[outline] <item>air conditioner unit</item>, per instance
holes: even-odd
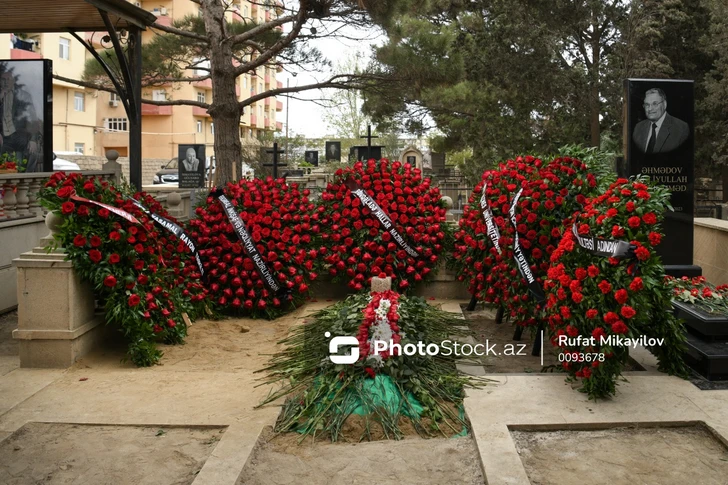
[[[162,16],[166,16],[167,14],[167,8],[165,7],[161,7],[160,11]]]
[[[116,107],[118,107],[119,103],[119,101],[117,100],[110,100],[109,102],[109,106]]]
[[[141,2],[134,2],[136,4],[134,5],[141,8]]]

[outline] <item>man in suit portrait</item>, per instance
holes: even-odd
[[[665,153],[673,151],[680,147],[688,138],[690,133],[689,125],[683,121],[670,115],[667,111],[667,100],[664,92],[658,88],[653,88],[646,91],[643,105],[647,119],[640,122],[635,127],[632,138],[636,146],[644,154]]]

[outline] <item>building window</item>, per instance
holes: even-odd
[[[117,93],[110,93],[110,101],[113,102],[118,102],[120,99]]]
[[[206,96],[204,91],[198,91],[197,94],[197,101],[203,103],[207,102],[206,101]]]
[[[108,118],[103,121],[106,131],[128,131],[128,122],[127,118]]]
[[[59,58],[61,59],[70,60],[70,39],[65,38],[61,37],[59,40]]]
[[[152,99],[155,101],[166,101],[167,99],[166,91],[164,90],[153,90],[152,95]]]
[[[85,146],[85,144],[83,143],[75,143],[74,148],[75,153],[84,154]]]
[[[202,121],[198,121],[200,120],[196,121],[196,129],[197,133],[202,133]]]
[[[214,135],[214,123],[210,123],[211,133],[212,134]]]
[[[85,97],[84,93],[80,92],[75,92],[74,95],[74,107],[75,111],[79,111],[81,112],[85,111]]]

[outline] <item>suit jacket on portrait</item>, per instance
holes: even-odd
[[[686,141],[689,136],[690,130],[688,124],[681,120],[672,116],[668,113],[666,115],[657,137],[654,148],[654,153],[663,153],[670,152],[680,147]],[[640,152],[644,153],[647,142],[651,134],[652,128],[652,122],[648,119],[642,121],[637,124],[633,133],[633,140]]]

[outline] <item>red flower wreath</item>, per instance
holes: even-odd
[[[264,179],[245,180],[228,184],[224,192],[237,211],[265,264],[285,291],[278,294],[267,287],[259,274],[253,261],[241,243],[219,201],[211,195],[205,205],[196,209],[197,217],[190,222],[191,236],[198,244],[209,278],[209,288],[219,309],[245,314],[274,317],[290,307],[289,303],[298,304],[307,296],[310,283],[317,278],[317,257],[326,250],[317,243],[321,225],[311,216],[315,205],[309,201],[309,190],[299,190],[297,184],[286,184],[284,180],[270,177]]]
[[[380,161],[370,160],[366,163],[358,162],[351,168],[341,169],[336,172],[334,182],[328,185],[322,196],[323,203],[314,217],[321,225],[323,242],[329,247],[324,261],[329,265],[329,273],[337,280],[346,281],[350,288],[359,291],[368,287],[372,277],[383,273],[393,278],[393,282],[400,291],[405,291],[414,284],[428,277],[441,258],[448,232],[445,216],[446,210],[441,200],[439,189],[430,185],[430,180],[422,178],[420,170],[409,165],[384,159]],[[416,258],[408,254],[381,225],[370,209],[362,206],[360,199],[355,196],[347,186],[347,181],[354,181],[373,198],[394,224],[395,229],[407,244],[420,255]]]

